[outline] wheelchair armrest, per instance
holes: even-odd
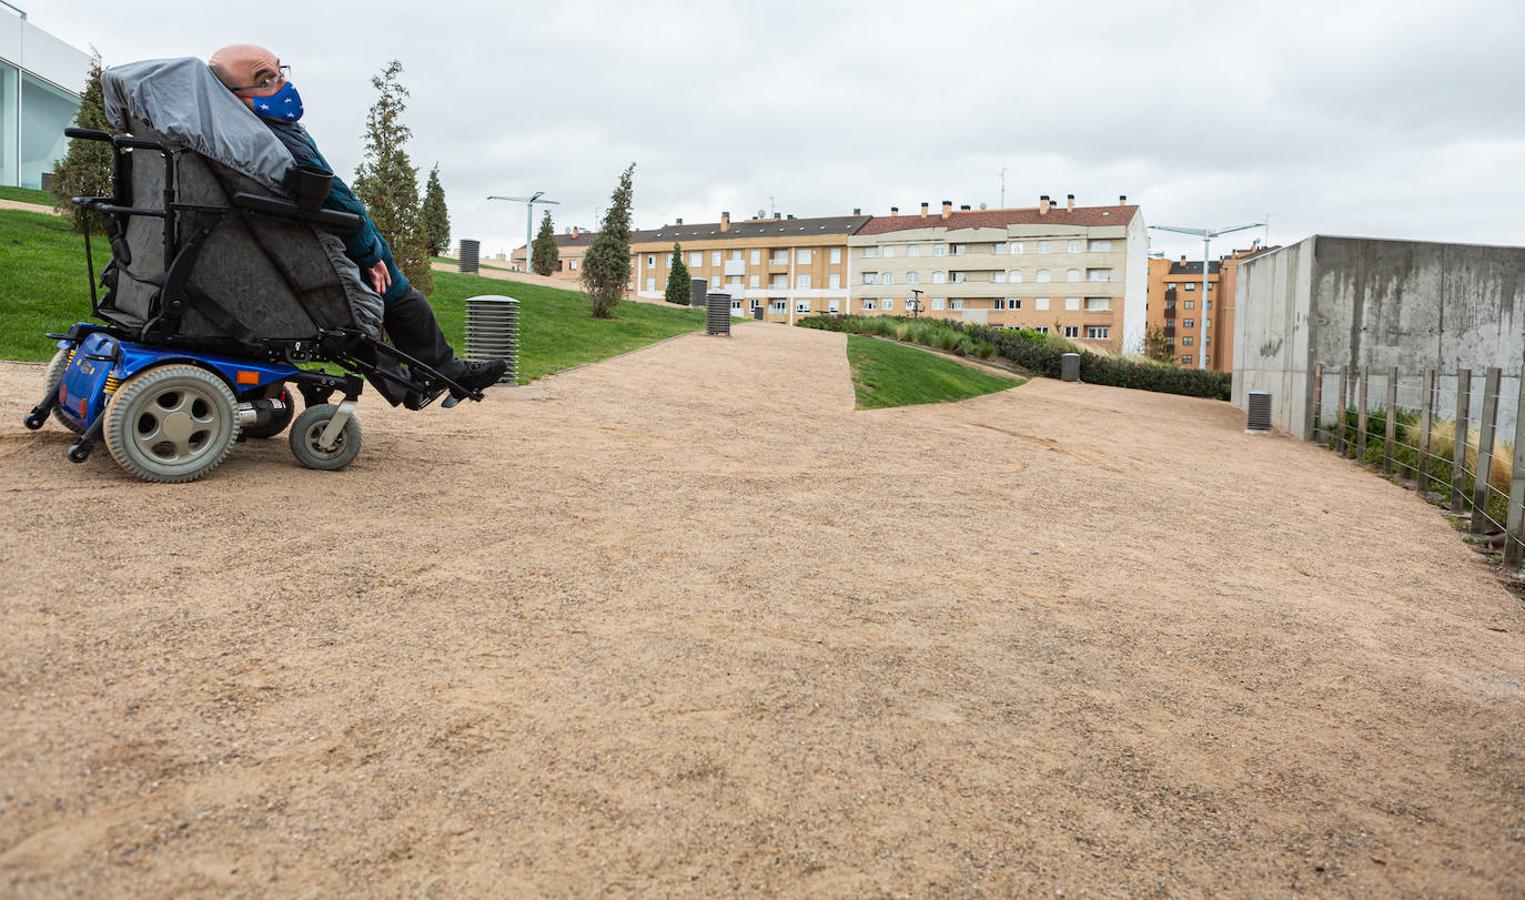
[[[352,232],[360,228],[364,221],[358,215],[331,210],[306,211],[293,202],[278,198],[239,192],[233,196],[233,205],[261,214],[298,221],[311,222],[337,231]]]

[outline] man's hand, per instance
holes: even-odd
[[[384,295],[392,283],[389,271],[384,260],[380,260],[366,271],[376,293]]]

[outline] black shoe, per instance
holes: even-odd
[[[508,370],[508,362],[505,358],[486,361],[474,361],[464,362],[454,379],[460,385],[471,390],[481,390],[496,384]]]

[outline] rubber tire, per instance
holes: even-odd
[[[291,426],[289,441],[293,454],[304,467],[328,471],[337,471],[349,465],[359,454],[362,444],[362,433],[358,419],[351,415],[340,435],[338,446],[335,451],[329,452],[322,451],[312,446],[338,410],[337,405],[324,403],[309,407],[302,412]]]
[[[253,425],[243,428],[242,434],[245,438],[254,439],[266,439],[277,436],[289,426],[296,414],[294,406],[295,398],[285,386],[281,385],[276,392],[277,397],[284,395],[286,402],[285,412],[280,416],[263,427]]]
[[[49,397],[56,395],[61,381],[67,369],[70,359],[68,349],[59,349],[47,365],[44,376]],[[65,415],[60,407],[55,405],[51,411],[51,415],[53,419],[74,434],[83,434],[84,428],[76,423]]]
[[[218,376],[197,366],[186,364],[169,364],[148,369],[126,380],[112,396],[106,407],[103,433],[108,450],[115,461],[126,471],[145,481],[160,483],[183,483],[197,480],[215,469],[230,453],[238,439],[240,428],[236,398],[227,384]],[[176,467],[143,455],[130,436],[141,408],[135,405],[146,396],[153,396],[176,385],[199,389],[211,398],[219,418],[218,431],[194,466]]]

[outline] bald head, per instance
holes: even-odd
[[[270,96],[281,87],[279,60],[270,50],[255,45],[237,44],[224,47],[216,51],[207,64],[222,83],[242,97]]]

